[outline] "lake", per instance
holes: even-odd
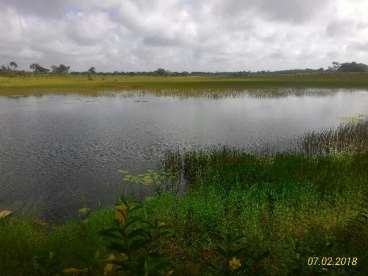
[[[266,149],[274,151],[284,151],[293,146],[293,141],[308,131],[337,127],[344,118],[368,113],[368,91],[308,89],[295,91],[289,90],[273,92],[265,91],[248,91],[225,94],[204,93],[197,97],[176,96],[169,93],[159,95],[151,93],[124,92],[98,96],[63,95],[52,95],[21,97],[0,97],[0,208],[9,208],[37,213],[47,219],[56,219],[74,216],[79,208],[86,207],[111,206],[124,190],[122,176],[118,171],[122,169],[134,173],[144,172],[149,169],[157,169],[166,151],[192,149],[219,146],[239,147],[251,151]],[[139,187],[129,187],[129,193],[139,197],[143,197],[146,192]]]

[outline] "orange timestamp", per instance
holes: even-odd
[[[311,256],[313,257],[308,257],[307,262],[308,266],[357,266],[358,264],[358,257],[315,257]]]

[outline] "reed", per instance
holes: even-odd
[[[325,155],[333,153],[350,152],[366,152],[368,149],[368,121],[364,121],[359,118],[352,118],[350,123],[341,125],[338,128],[325,130],[320,132],[311,132],[306,134],[299,142],[299,149],[304,153],[311,156],[316,155]]]

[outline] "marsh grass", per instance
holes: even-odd
[[[96,75],[91,78],[86,75],[63,75],[47,74],[43,75],[26,73],[21,75],[4,75],[0,76],[0,95],[5,96],[10,96],[19,95],[23,96],[32,95],[40,95],[54,93],[66,94],[67,93],[77,93],[83,95],[98,95],[106,92],[126,90],[138,90],[158,92],[167,91],[192,95],[200,94],[203,89],[208,91],[220,93],[226,91],[240,91],[246,89],[257,89],[261,88],[265,89],[288,88],[368,88],[368,75],[363,73],[351,73],[288,75],[264,75],[248,77],[236,77],[232,78],[226,77],[178,77],[140,76],[104,75]]]
[[[358,152],[366,152],[368,149],[368,121],[362,116],[358,116],[349,118],[350,123],[345,123],[334,129],[330,129],[318,132],[311,132],[307,134],[299,140],[299,150],[304,153],[311,156],[316,155],[324,155],[343,152],[347,153]]]

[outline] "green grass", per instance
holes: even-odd
[[[142,76],[97,75],[93,75],[90,79],[87,75],[59,75],[47,74],[45,75],[29,74],[21,75],[16,74],[0,76],[0,95],[10,96],[13,95],[35,95],[51,93],[77,93],[89,95],[94,95],[108,91],[133,90],[148,90],[152,91],[175,90],[191,92],[205,89],[212,90],[238,90],[262,88],[368,88],[368,74],[362,73],[349,73],[289,75],[270,75],[246,77],[236,77],[232,78],[226,77],[176,77]]]
[[[70,221],[63,225],[50,225],[36,218],[14,216],[8,220],[0,222],[0,245],[1,249],[0,258],[0,275],[56,275],[64,269],[73,265],[78,267],[91,266],[96,262],[95,255],[97,250],[101,250],[102,255],[104,246],[102,239],[98,234],[98,229],[102,229],[107,224],[111,224],[112,219],[111,210],[102,210],[95,213],[89,218],[88,222],[74,221]]]
[[[190,189],[184,196],[171,191],[147,198],[142,204],[140,216],[152,222],[157,220],[168,225],[173,232],[173,237],[162,241],[161,253],[169,257],[174,266],[175,275],[216,275],[208,263],[221,261],[222,256],[216,248],[220,241],[218,236],[244,236],[243,246],[246,250],[237,255],[248,275],[309,275],[323,272],[321,267],[308,267],[307,262],[308,256],[358,257],[358,266],[327,267],[331,275],[366,275],[368,260],[368,221],[364,218],[368,208],[367,200],[368,188],[368,153],[341,154],[315,157],[308,157],[303,155],[287,154],[259,157],[235,150],[222,149],[205,152],[173,153],[166,163],[166,168],[177,175],[184,171]],[[113,225],[114,212],[110,210],[99,210],[85,219],[77,219],[61,225],[48,225],[36,219],[13,216],[0,223],[0,270],[3,275],[58,275],[66,267],[89,268],[89,275],[102,275],[103,260],[111,251],[98,232]]]

